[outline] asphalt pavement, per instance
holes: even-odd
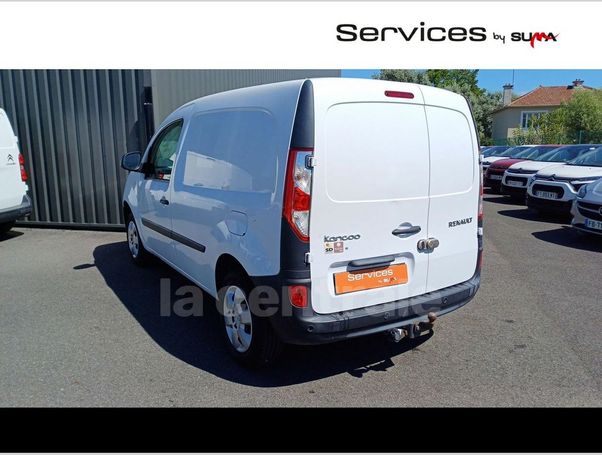
[[[248,371],[231,361],[222,342],[217,313],[209,308],[213,302],[206,298],[203,317],[160,316],[160,278],[170,278],[171,287],[167,294],[176,301],[175,289],[190,282],[159,262],[143,270],[130,263],[124,233],[16,228],[0,240],[0,406],[598,406],[602,405],[602,293],[601,289],[602,239],[580,237],[559,219],[539,219],[525,208],[498,196],[485,197],[485,247],[482,286],[474,301],[437,321],[434,333],[410,342],[390,343],[378,335],[322,346],[287,348],[280,362],[268,370]]]

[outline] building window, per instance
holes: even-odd
[[[521,128],[525,129],[530,127],[532,124],[532,122],[548,111],[523,111],[521,114]]]

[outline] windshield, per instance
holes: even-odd
[[[602,167],[602,146],[592,151],[588,152],[577,158],[567,163],[570,165],[585,166]]]
[[[503,153],[504,154],[498,155],[501,156],[511,158],[516,158],[525,151],[531,149],[529,148],[533,148],[530,146],[518,146],[510,149]]]
[[[510,149],[510,147],[508,146],[495,146],[490,149],[487,150],[484,154],[485,157],[494,156],[500,156],[506,151]]]
[[[589,151],[593,150],[597,146],[587,145],[570,145],[557,148],[544,154],[539,156],[535,161],[550,162],[567,162],[572,160],[580,156]]]
[[[518,153],[518,154],[512,157],[515,158],[534,159],[542,155],[547,152],[554,150],[558,147],[556,146],[545,145],[543,146],[535,146]]]

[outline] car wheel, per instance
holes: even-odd
[[[228,349],[233,358],[245,366],[253,368],[264,366],[275,361],[282,351],[283,344],[276,334],[267,318],[255,315],[249,302],[248,297],[251,287],[250,280],[240,274],[231,271],[222,281],[217,301],[218,309],[223,321],[223,331]]]
[[[127,240],[130,256],[135,264],[141,266],[148,264],[150,257],[150,255],[145,248],[141,239],[137,225],[132,214],[130,214],[126,220]]]
[[[0,234],[5,234],[12,229],[15,223],[13,220],[12,222],[2,223],[0,225]]]

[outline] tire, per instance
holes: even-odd
[[[223,327],[223,333],[226,345],[230,354],[234,359],[245,367],[256,368],[264,366],[274,362],[280,355],[284,345],[275,332],[267,318],[256,316],[247,301],[247,297],[252,288],[251,281],[242,273],[230,272],[221,280],[217,303],[217,307]]]
[[[146,266],[150,260],[150,254],[145,248],[140,237],[137,225],[131,212],[126,219],[126,239],[131,258],[134,263],[139,266]]]
[[[14,221],[10,221],[12,222],[1,223],[0,226],[0,234],[5,234],[7,233],[14,227],[15,223]]]

